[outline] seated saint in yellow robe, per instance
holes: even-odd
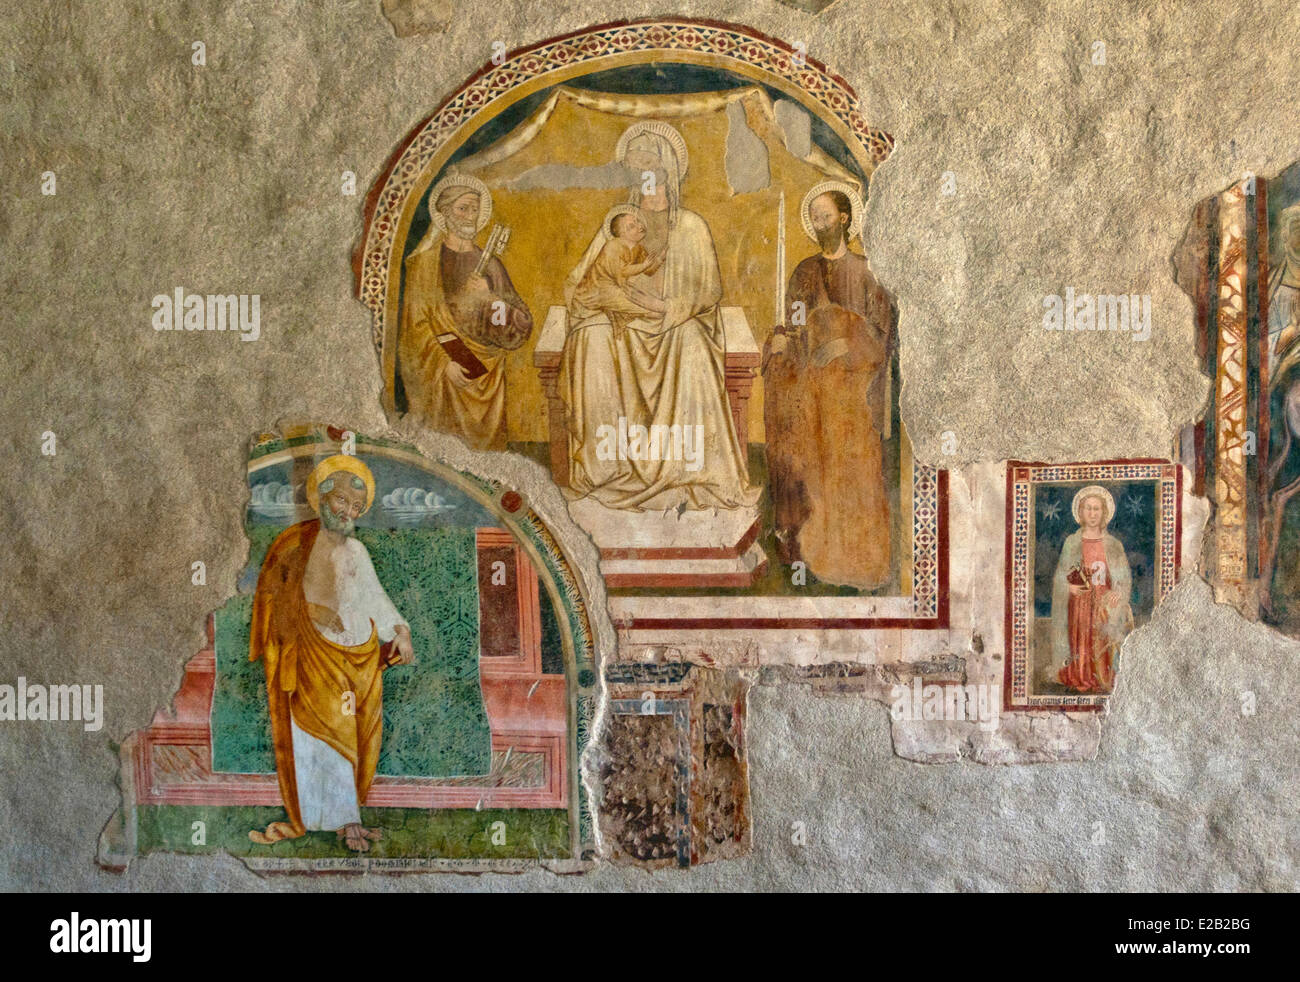
[[[473,177],[452,173],[430,195],[431,231],[406,260],[398,354],[398,376],[404,391],[407,412],[437,431],[453,433],[474,449],[506,450],[506,354],[524,344],[533,329],[532,315],[516,291],[503,263],[495,255],[487,258],[480,276],[475,272],[483,252],[472,240],[490,216],[491,204],[487,188]],[[444,346],[448,336],[454,336],[454,350],[470,352],[485,371],[466,367]]]

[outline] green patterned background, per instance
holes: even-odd
[[[394,776],[448,777],[487,774],[490,769],[490,734],[479,682],[479,608],[475,532],[473,527],[387,529],[358,527],[357,537],[369,551],[380,581],[399,612],[410,623],[417,663],[384,672],[383,737],[378,774]],[[234,598],[216,614],[216,680],[212,713],[213,771],[231,773],[274,773],[263,663],[248,661],[252,593]],[[245,528],[250,542],[250,564],[258,569],[280,526],[254,523]]]

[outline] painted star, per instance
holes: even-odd
[[[1059,515],[1060,502],[1051,502],[1043,505],[1041,512],[1044,519],[1050,521],[1055,521]]]

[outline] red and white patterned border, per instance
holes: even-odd
[[[1181,517],[1180,513],[1181,471],[1177,465],[1164,461],[1140,460],[1050,465],[1011,461],[1008,465],[1007,514],[1006,629],[1008,652],[1005,674],[1005,705],[1010,710],[1051,709],[1075,710],[1098,709],[1106,703],[1107,695],[1035,695],[1030,693],[1033,593],[1030,566],[1033,485],[1046,483],[1104,481],[1157,481],[1159,489],[1156,546],[1156,580],[1153,604],[1158,604],[1176,585],[1180,555]]]
[[[939,614],[939,526],[938,471],[934,466],[915,465],[913,471],[913,615],[918,618],[937,618]]]
[[[388,278],[395,250],[401,247],[394,239],[403,211],[420,175],[458,129],[480,111],[515,88],[548,72],[591,61],[593,71],[599,70],[600,59],[630,52],[661,53],[666,61],[679,52],[712,54],[754,66],[807,92],[854,133],[873,160],[882,162],[893,149],[893,137],[868,125],[860,110],[859,100],[848,84],[813,59],[799,56],[793,48],[743,26],[685,19],[604,25],[548,41],[512,54],[499,66],[488,66],[453,94],[411,138],[387,174],[365,231],[358,296],[372,312],[373,339],[377,349],[382,345]]]

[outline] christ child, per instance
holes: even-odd
[[[653,314],[663,314],[666,309],[665,302],[651,291],[651,278],[660,268],[665,257],[662,252],[649,255],[643,245],[647,229],[636,206],[624,204],[612,208],[604,220],[605,243],[579,284],[576,299],[586,307],[607,313],[616,332],[626,328],[631,322],[648,318]]]

